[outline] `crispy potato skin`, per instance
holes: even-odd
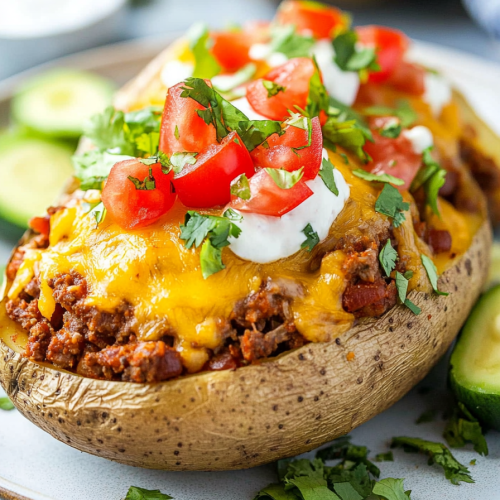
[[[451,293],[448,297],[412,292],[409,297],[423,310],[418,317],[402,306],[397,306],[377,320],[362,321],[335,341],[308,345],[260,364],[229,371],[202,373],[159,384],[136,384],[88,379],[31,362],[0,341],[0,382],[20,412],[31,421],[58,439],[79,450],[126,464],[155,469],[178,470],[220,470],[248,468],[307,451],[348,432],[392,405],[422,379],[448,348],[478,297],[488,273],[491,232],[489,224],[484,222],[467,253],[441,276],[440,288]],[[9,326],[3,314],[0,329]]]

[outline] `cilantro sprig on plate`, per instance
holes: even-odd
[[[160,490],[149,490],[134,486],[131,486],[128,491],[127,495],[124,500],[174,500],[171,496],[160,492]]]

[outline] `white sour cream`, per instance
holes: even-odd
[[[243,218],[242,222],[234,222],[243,230],[237,239],[230,239],[230,249],[237,255],[243,259],[262,264],[285,258],[299,251],[306,237],[302,231],[309,223],[318,235],[320,240],[325,239],[333,222],[342,210],[350,194],[350,189],[339,170],[335,169],[333,173],[339,193],[338,197],[330,191],[319,176],[312,180],[305,182],[314,194],[297,207],[281,217],[277,217],[246,213],[242,213]]]
[[[252,60],[257,61],[264,61],[271,67],[276,67],[282,65],[288,61],[288,57],[284,54],[280,52],[272,52],[272,48],[270,44],[256,43],[251,46],[249,50],[249,55]]]
[[[434,144],[432,132],[425,126],[416,126],[412,128],[404,131],[401,134],[405,137],[411,142],[413,150],[416,154],[422,154],[424,150],[431,146]]]
[[[243,97],[232,101],[230,103],[242,112],[251,120],[269,120],[255,111],[254,111],[246,97]]]
[[[178,60],[171,60],[166,63],[162,69],[160,77],[162,82],[165,87],[169,88],[185,80],[193,75],[194,68],[193,64],[185,63]]]
[[[359,76],[357,72],[350,72],[342,71],[337,65],[334,60],[335,52],[330,39],[318,40],[314,46],[312,52],[316,59],[323,76],[323,82],[329,94],[341,102],[349,106],[353,104],[356,98],[360,84]]]
[[[440,116],[443,107],[451,101],[452,93],[451,85],[447,79],[441,75],[430,72],[426,72],[424,80],[425,84],[424,101],[429,104],[435,116]]]

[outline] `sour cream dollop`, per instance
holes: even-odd
[[[288,257],[300,250],[302,244],[306,239],[303,230],[309,223],[318,235],[320,241],[326,238],[332,224],[342,210],[350,194],[350,189],[339,170],[334,169],[333,173],[339,193],[338,197],[330,191],[319,176],[312,180],[305,182],[314,194],[297,207],[281,217],[276,217],[247,213],[242,213],[243,221],[235,222],[242,230],[238,238],[230,238],[230,247],[233,252],[243,259],[262,264],[271,262]]]
[[[344,104],[351,106],[355,100],[359,89],[360,83],[358,72],[350,72],[342,71],[337,65],[334,60],[335,52],[330,39],[325,39],[317,41],[312,50],[312,53],[316,58],[319,67],[322,73],[325,87],[329,94]]]
[[[427,127],[423,126],[416,126],[401,133],[411,142],[414,153],[418,154],[422,154],[424,150],[428,148],[434,144],[433,136],[431,132]]]
[[[444,106],[450,102],[452,98],[452,91],[451,86],[448,80],[440,74],[436,74],[428,71],[425,75],[424,84],[425,84],[424,101],[428,103],[430,106],[434,115],[439,116]]]

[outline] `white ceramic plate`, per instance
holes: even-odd
[[[131,485],[160,490],[173,496],[177,500],[252,500],[257,491],[276,479],[273,465],[242,471],[208,473],[151,471],[122,465],[79,452],[57,441],[36,427],[15,411],[7,412],[0,411],[0,494],[11,500],[121,500]],[[405,478],[405,487],[412,490],[412,500],[491,500],[500,499],[500,434],[491,432],[487,437],[490,453],[488,458],[479,457],[470,447],[453,452],[464,465],[477,458],[477,465],[470,467],[476,484],[451,485],[437,466],[427,466],[425,457],[394,450],[395,461],[379,463],[383,477]],[[432,389],[425,395],[417,388],[390,409],[353,431],[351,435],[354,443],[367,445],[373,455],[387,450],[388,444],[393,436],[413,436],[441,442],[444,421],[440,418],[431,423],[416,425],[415,421],[423,411],[430,409],[444,410],[449,395],[446,390],[446,359],[418,386]],[[500,68],[462,53],[423,43],[417,43],[413,55],[427,65],[441,69],[466,94],[482,116],[500,133]],[[132,76],[166,43],[152,40],[123,44],[94,51],[62,60],[64,64],[93,70],[116,78],[119,83]],[[20,79],[16,78],[0,86],[0,117],[4,113],[10,93]]]

